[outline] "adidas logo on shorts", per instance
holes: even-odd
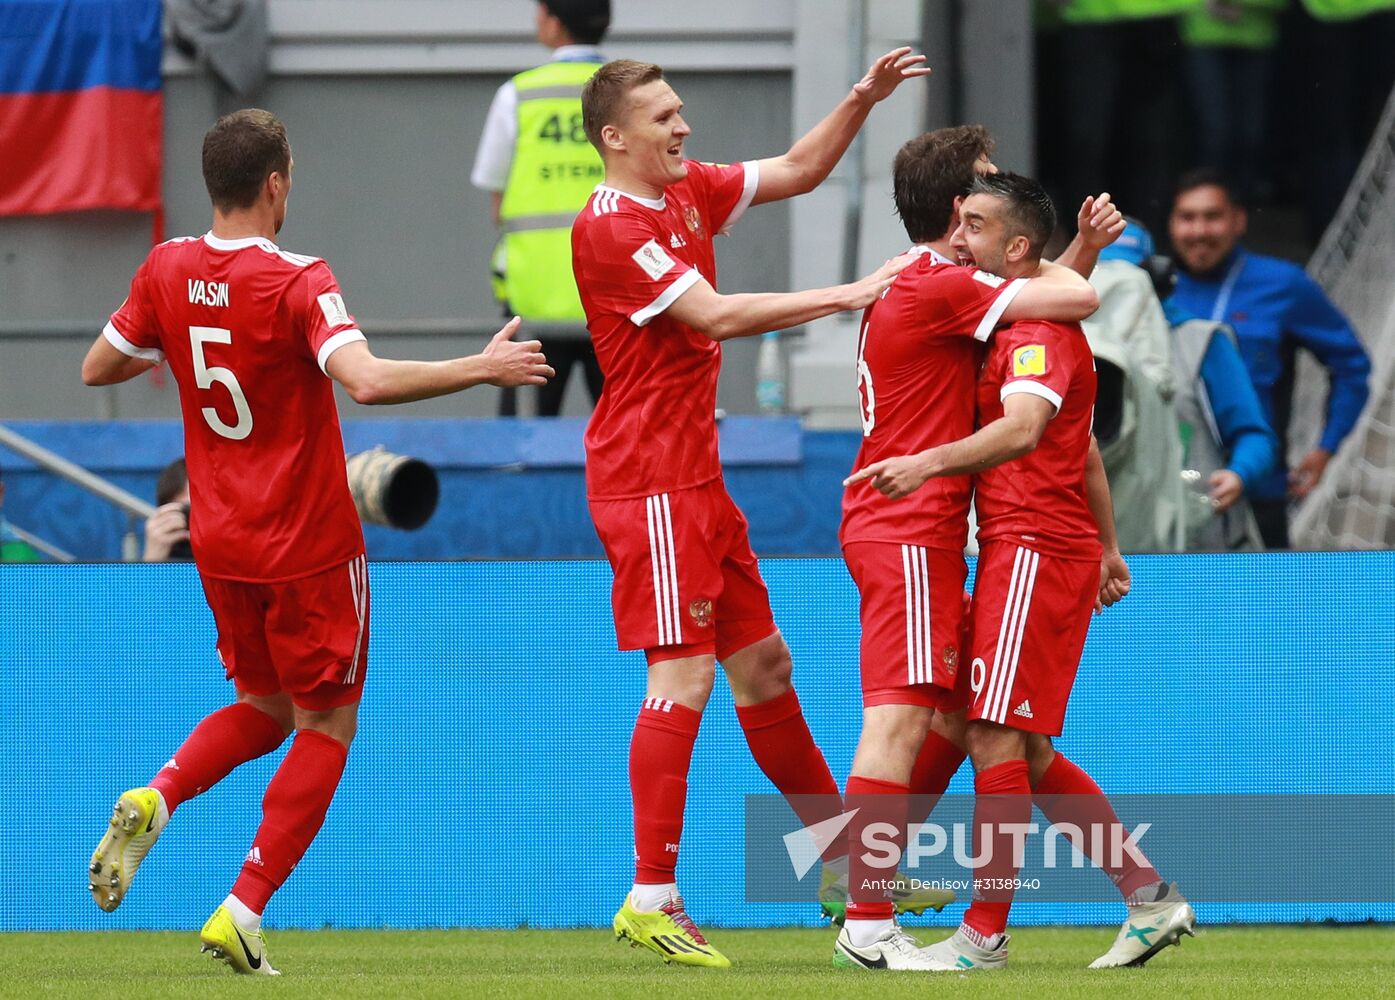
[[[1025,700],[1014,709],[1014,715],[1027,719],[1032,719],[1033,715],[1029,700]]]

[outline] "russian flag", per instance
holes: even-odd
[[[161,201],[162,111],[161,76],[161,0],[0,0],[0,215],[31,215],[104,208],[159,212]]]

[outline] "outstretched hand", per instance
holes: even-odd
[[[889,96],[901,82],[910,78],[930,75],[931,69],[923,64],[927,61],[924,54],[911,55],[912,47],[906,46],[892,51],[874,61],[866,74],[853,88],[855,93],[873,103],[879,102]]]
[[[539,340],[516,342],[511,339],[521,324],[521,319],[516,316],[496,333],[482,353],[483,357],[490,362],[493,373],[489,379],[489,383],[502,387],[545,384],[556,372],[547,363]]]
[[[889,260],[874,272],[845,287],[849,290],[848,309],[862,309],[876,302],[891,285],[899,273],[916,261],[918,255],[903,253]]]
[[[1126,227],[1127,221],[1112,200],[1111,195],[1106,192],[1093,197],[1086,197],[1077,216],[1078,233],[1085,246],[1097,251],[1109,246],[1116,240]]]

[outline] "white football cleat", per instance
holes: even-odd
[[[1109,951],[1089,965],[1091,969],[1142,966],[1168,945],[1179,944],[1183,935],[1194,936],[1196,912],[1173,884],[1163,885],[1155,901],[1128,906],[1128,915]]]
[[[853,945],[848,928],[844,926],[837,939],[833,956],[833,965],[838,968],[901,971],[949,971],[951,967],[935,964],[915,939],[894,923],[870,945],[860,948]]]
[[[990,947],[980,947],[965,935],[961,926],[952,936],[923,949],[924,953],[934,962],[937,969],[962,972],[1000,969],[1007,967],[1009,935],[997,934],[987,942]]]

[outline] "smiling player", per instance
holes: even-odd
[[[612,599],[619,648],[645,650],[648,666],[647,695],[634,728],[630,760],[637,860],[635,882],[614,920],[615,933],[676,963],[724,967],[729,964],[688,918],[675,879],[689,765],[699,722],[714,683],[716,660],[723,664],[751,752],[781,793],[801,796],[801,818],[809,824],[839,813],[838,788],[808,729],[792,685],[790,654],[776,626],[742,515],[725,491],[718,454],[715,410],[722,341],[784,328],[872,303],[909,259],[897,260],[854,284],[793,293],[723,295],[717,292],[713,239],[734,224],[748,207],[811,191],[831,172],[876,103],[890,95],[902,81],[930,72],[904,47],[881,57],[832,112],[781,156],[723,166],[687,160],[682,102],[655,65],[619,59],[594,74],[583,94],[584,130],[605,161],[606,177],[578,216],[572,232],[574,271],[606,385],[586,433],[588,498],[593,519],[615,575]]]

